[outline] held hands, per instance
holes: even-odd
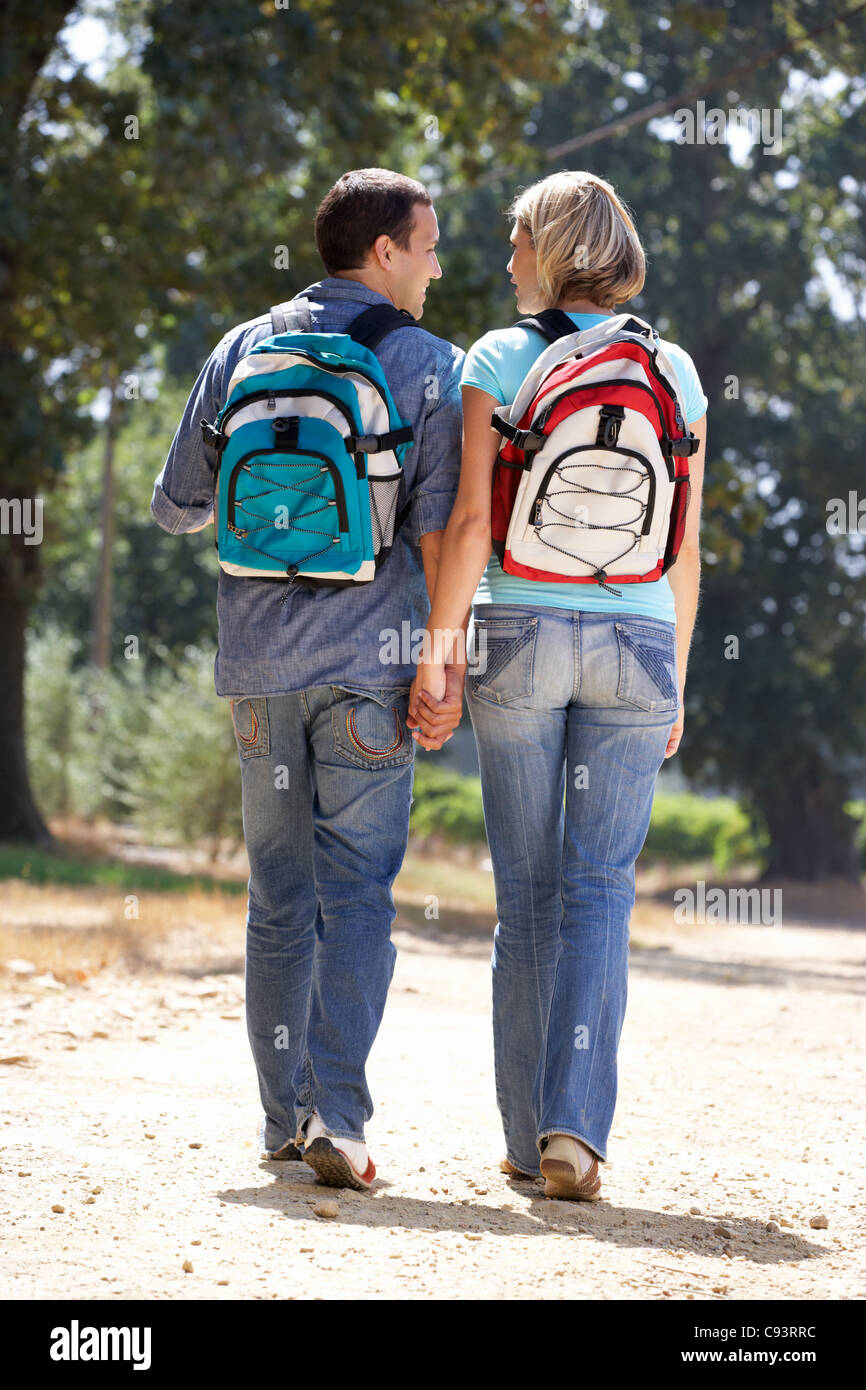
[[[419,745],[429,750],[439,750],[450,738],[458,725],[462,714],[463,692],[466,670],[466,665],[440,665],[420,662],[410,690],[408,727],[413,730],[413,737]]]

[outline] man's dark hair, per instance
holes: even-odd
[[[411,178],[386,169],[368,168],[346,172],[340,177],[324,198],[316,213],[315,234],[318,251],[328,274],[362,267],[374,242],[380,235],[388,235],[404,250],[408,249],[416,204],[432,205],[432,199],[423,184]]]

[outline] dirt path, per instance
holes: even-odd
[[[0,1084],[4,1099],[0,1296],[16,1298],[531,1298],[863,1298],[866,1294],[862,1235],[866,1200],[857,1118],[866,1084],[863,1040],[866,936],[854,930],[719,926],[653,932],[633,954],[630,999],[621,1057],[621,1090],[601,1204],[546,1201],[532,1184],[508,1182],[497,1170],[502,1147],[493,1096],[487,941],[405,927],[395,933],[399,958],[386,1016],[369,1067],[376,1110],[367,1139],[381,1177],[371,1194],[335,1193],[317,1186],[308,1167],[261,1162],[255,1135],[258,1107],[243,1020],[240,973],[103,974],[65,990],[25,979],[0,995]],[[314,1215],[316,1202],[336,1196],[340,1210],[333,1220]],[[809,1226],[821,1212],[828,1228]]]

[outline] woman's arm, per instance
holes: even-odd
[[[677,666],[680,703],[679,711],[666,748],[665,757],[670,757],[676,752],[683,734],[684,722],[684,695],[688,657],[697,613],[700,581],[700,545],[699,541],[706,444],[706,414],[689,427],[700,441],[700,448],[690,460],[691,493],[682,543],[676,562],[669,572],[669,580],[675,601]]]
[[[423,659],[418,665],[415,683],[415,702],[422,701],[425,689],[436,700],[442,699],[445,691],[445,665],[462,656],[454,648],[468,624],[473,596],[491,554],[491,508],[492,476],[500,439],[491,426],[492,411],[500,404],[496,398],[476,387],[464,386],[462,390],[463,404],[463,441],[461,471],[456,499],[442,541],[435,592],[427,625]]]

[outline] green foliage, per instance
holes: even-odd
[[[216,879],[208,874],[181,874],[156,866],[110,860],[92,856],[83,857],[72,849],[66,852],[51,852],[13,844],[2,844],[0,848],[0,879],[20,879],[33,884],[54,884],[77,887],[105,887],[142,891],[187,893],[194,889],[239,894],[246,893],[246,881]]]
[[[27,681],[27,746],[34,788],[48,815],[77,815],[133,822],[144,834],[183,843],[205,836],[242,837],[239,766],[227,702],[216,697],[213,687],[213,653],[189,648],[181,661],[168,664],[144,658],[128,660],[106,671],[75,665],[76,644],[53,629],[30,642]]]
[[[416,756],[410,824],[411,833],[424,839],[435,834],[447,842],[463,844],[486,844],[481,797],[480,778],[468,777],[436,767],[431,761]]]
[[[746,811],[729,798],[703,798],[688,794],[658,793],[655,798],[648,837],[641,856],[642,863],[680,864],[712,859],[715,870],[723,875],[735,864],[749,862],[763,865],[768,843],[765,827],[754,829]],[[435,835],[448,843],[486,845],[480,780],[437,768],[432,762],[418,758],[416,764],[410,828],[414,835],[425,838]]]
[[[716,873],[725,874],[733,865],[750,861],[762,867],[768,843],[765,827],[754,828],[746,811],[730,798],[704,798],[685,793],[673,794],[668,793],[655,796],[650,827],[641,858],[642,862],[684,863],[712,859]]]

